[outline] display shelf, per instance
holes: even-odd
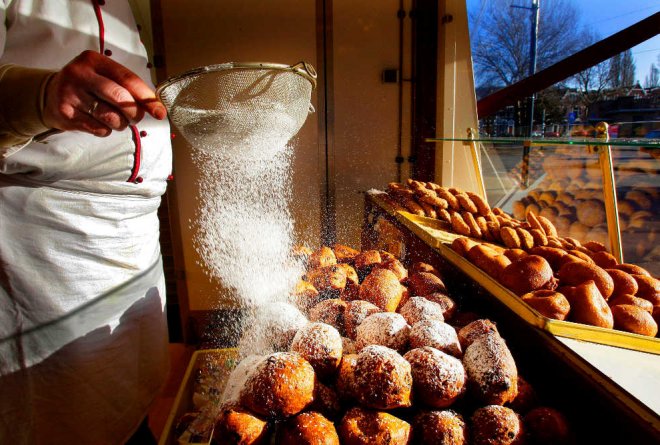
[[[484,138],[477,137],[475,138],[446,138],[436,137],[434,138],[426,138],[425,142],[459,142],[467,144],[476,142],[481,143],[487,143],[496,145],[503,144],[540,147],[545,146],[560,146],[564,145],[585,146],[605,146],[628,147],[655,147],[660,148],[660,139],[646,138],[619,138],[613,139],[597,138],[575,137],[547,138],[490,137]]]

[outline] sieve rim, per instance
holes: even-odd
[[[162,100],[162,94],[165,89],[172,85],[192,76],[196,76],[201,74],[234,69],[244,69],[249,70],[262,69],[288,71],[299,75],[309,81],[312,85],[312,89],[316,89],[316,82],[317,74],[312,65],[305,61],[301,61],[293,65],[263,62],[232,62],[203,66],[192,69],[167,79],[156,86],[156,96]]]

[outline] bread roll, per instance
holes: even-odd
[[[467,259],[488,274],[497,280],[504,270],[511,262],[506,256],[498,254],[498,252],[482,244],[478,244],[471,248],[467,253]]]
[[[660,280],[646,275],[639,275],[633,274],[632,276],[638,284],[638,290],[636,296],[650,301],[654,305],[660,305]]]
[[[592,253],[591,257],[595,263],[600,267],[604,269],[611,269],[615,267],[618,263],[617,259],[613,255],[608,252],[604,251],[600,251]]]
[[[469,322],[460,328],[457,333],[458,340],[463,350],[464,350],[478,338],[491,334],[499,334],[495,324],[491,321],[487,319],[478,319]]]
[[[452,250],[453,250],[462,257],[466,256],[468,251],[473,247],[479,244],[479,243],[475,241],[465,237],[460,237],[453,240],[451,246]]]
[[[339,299],[328,299],[317,304],[309,310],[309,321],[326,323],[336,328],[343,337],[346,334],[345,327],[345,311],[348,303]]]

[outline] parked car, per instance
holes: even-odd
[[[660,139],[660,129],[656,129],[658,130],[652,130],[646,133],[645,138]]]

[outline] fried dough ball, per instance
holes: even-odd
[[[378,307],[368,301],[360,300],[349,301],[346,307],[344,315],[344,319],[346,334],[350,339],[355,340],[357,333],[357,327],[363,322],[365,318],[372,314],[383,311]]]
[[[552,268],[548,262],[542,257],[535,255],[529,255],[513,262],[505,268],[500,277],[500,283],[518,295],[521,295],[538,289],[551,287],[554,280]]]
[[[329,419],[333,420],[337,420],[343,413],[339,395],[337,390],[334,387],[325,385],[319,381],[317,381],[314,392],[314,401],[309,405],[308,409],[319,412]]]
[[[346,270],[338,265],[337,264],[316,268],[311,270],[306,274],[306,278],[320,293],[329,293],[329,295],[337,295],[338,297],[339,292],[345,288],[347,280]]]
[[[358,299],[368,301],[385,311],[391,312],[395,312],[401,301],[404,289],[400,283],[398,278],[392,271],[385,269],[374,269],[364,280],[360,286]]]
[[[606,301],[598,289],[594,281],[591,280],[577,286],[566,286],[558,289],[561,293],[565,295],[571,305],[570,320],[580,323],[607,328],[613,328],[613,318],[611,310]]]
[[[443,316],[445,320],[452,320],[457,311],[457,306],[456,302],[447,295],[443,293],[432,293],[423,297],[429,300],[440,305],[443,312]]]
[[[424,296],[429,294],[439,292],[444,293],[448,292],[442,280],[437,276],[431,273],[425,272],[421,272],[410,275],[408,285],[415,296]]]
[[[532,248],[529,252],[530,254],[537,255],[543,257],[550,265],[553,270],[557,271],[562,263],[562,259],[567,253],[565,250],[558,248],[546,246],[539,246]]]
[[[342,445],[409,445],[411,429],[410,424],[389,413],[367,409],[360,407],[354,407],[347,411],[337,428]]]
[[[354,371],[354,380],[353,384],[357,400],[363,406],[376,409],[386,410],[411,406],[412,377],[410,364],[399,354],[395,350],[379,345],[371,345],[364,348],[358,353]]]
[[[537,407],[526,414],[523,420],[530,442],[535,445],[568,445],[573,443],[572,435],[567,421],[561,412],[549,407]]]
[[[409,325],[413,325],[417,322],[422,320],[433,319],[441,321],[444,321],[443,307],[436,303],[424,297],[410,297],[408,301],[399,308],[399,313],[405,318]]]
[[[451,244],[451,248],[459,255],[463,257],[466,257],[468,251],[473,247],[479,244],[479,243],[469,238],[465,237],[458,237],[453,240]]]
[[[355,258],[360,252],[360,251],[344,245],[340,244],[335,244],[333,247],[333,251],[335,255],[336,259],[338,263],[349,263],[349,264],[353,263]]]
[[[618,263],[618,262],[614,256],[608,252],[604,251],[599,251],[591,254],[591,257],[596,264],[600,267],[604,269],[611,269],[615,267]]]
[[[468,388],[475,398],[486,404],[493,405],[502,405],[515,399],[517,395],[517,386],[518,376],[515,362],[504,340],[498,334],[492,333],[477,338],[466,348],[463,358],[463,363],[468,375]]]
[[[579,285],[588,281],[594,281],[603,298],[606,300],[612,295],[614,288],[614,283],[612,277],[603,269],[597,265],[584,262],[572,262],[563,265],[559,270],[557,274],[562,285],[573,286]]]
[[[460,345],[464,350],[478,338],[492,333],[499,334],[495,324],[491,321],[487,319],[478,319],[470,322],[459,329],[457,335]]]
[[[340,399],[347,401],[352,401],[356,398],[355,375],[355,370],[358,354],[344,354],[340,363],[336,383],[336,389]]]
[[[501,275],[506,267],[511,264],[511,260],[507,256],[499,254],[497,251],[485,245],[479,244],[471,248],[467,253],[467,259],[488,274],[496,279]]]
[[[347,306],[347,302],[336,298],[334,299],[328,299],[320,302],[309,310],[309,321],[316,322],[326,323],[336,328],[342,336],[345,335],[345,313]]]
[[[611,309],[614,320],[614,328],[616,329],[647,336],[654,337],[658,332],[658,326],[650,313],[638,306],[624,304],[622,305],[613,306]]]
[[[558,320],[565,320],[570,312],[570,304],[564,295],[556,291],[548,290],[538,290],[525,294],[521,298],[522,300],[545,317]]]
[[[410,327],[402,315],[391,312],[380,312],[368,315],[356,329],[356,348],[360,350],[370,345],[381,345],[399,351],[404,351],[407,347],[409,339]]]
[[[439,411],[424,411],[417,414],[413,420],[413,444],[436,445],[467,445],[469,435],[468,428],[466,423],[461,415],[452,410],[443,410]]]
[[[509,408],[495,405],[489,405],[478,409],[474,412],[471,418],[471,442],[475,445],[520,445],[524,444],[525,433],[522,420],[518,414]]]
[[[374,267],[380,269],[385,269],[389,270],[394,273],[397,277],[399,281],[405,280],[408,276],[408,271],[398,259],[392,258],[382,262]]]
[[[335,374],[340,363],[343,351],[342,338],[337,329],[330,325],[318,322],[311,322],[299,330],[294,337],[291,347],[291,351],[299,354],[312,365],[316,373],[321,379],[326,378]]]
[[[614,286],[611,298],[615,298],[618,296],[627,294],[634,295],[636,294],[639,288],[638,284],[634,277],[627,273],[621,270],[615,269],[605,269],[612,279]]]
[[[660,305],[660,280],[650,276],[644,275],[632,275],[638,285],[638,290],[636,294],[637,297],[643,298],[649,301],[654,305]]]
[[[422,320],[414,324],[410,330],[409,341],[411,348],[432,347],[455,357],[461,357],[463,352],[455,329],[451,326],[441,321],[431,319],[429,320]]]
[[[520,375],[518,375],[517,388],[518,386],[518,393],[514,399],[507,406],[517,412],[523,414],[528,412],[538,404],[538,398],[536,392],[530,383]]]
[[[309,308],[313,306],[319,302],[319,292],[312,284],[308,282],[303,280],[299,280],[296,285],[292,294],[297,306],[306,312]]]
[[[382,260],[379,250],[366,250],[361,252],[355,256],[353,264],[361,280],[363,280],[371,271],[375,265],[379,264]]]
[[[427,263],[421,262],[416,262],[411,265],[410,272],[413,273],[423,272],[430,273],[437,276],[438,278],[442,279],[442,277],[438,270],[433,266]]]
[[[464,367],[459,359],[431,347],[424,347],[409,350],[403,357],[410,363],[416,400],[420,401],[424,404],[434,408],[444,408],[451,405],[465,393],[467,377]]]
[[[268,440],[268,426],[267,422],[237,405],[225,405],[221,410],[216,422],[213,432],[213,441],[219,445],[232,445],[236,444],[255,445],[266,444]]]
[[[313,400],[316,380],[313,367],[297,353],[285,352],[278,352],[270,355],[260,363],[248,379],[240,394],[240,404],[255,413],[270,417],[287,417],[297,414],[307,407]]]
[[[309,256],[308,261],[308,269],[314,269],[327,266],[333,265],[337,263],[336,257],[332,249],[326,246],[322,246],[322,247],[315,251]]]
[[[621,270],[632,275],[642,275],[651,276],[649,272],[645,269],[640,266],[633,264],[626,263],[622,263],[612,267],[612,268],[616,269]]]
[[[611,307],[622,305],[632,305],[637,306],[650,313],[652,313],[654,305],[649,301],[635,296],[630,294],[622,294],[609,299],[607,304]]]
[[[338,445],[340,444],[337,432],[333,423],[321,414],[317,412],[305,412],[287,420],[281,427],[279,431],[277,443],[283,445]]]

